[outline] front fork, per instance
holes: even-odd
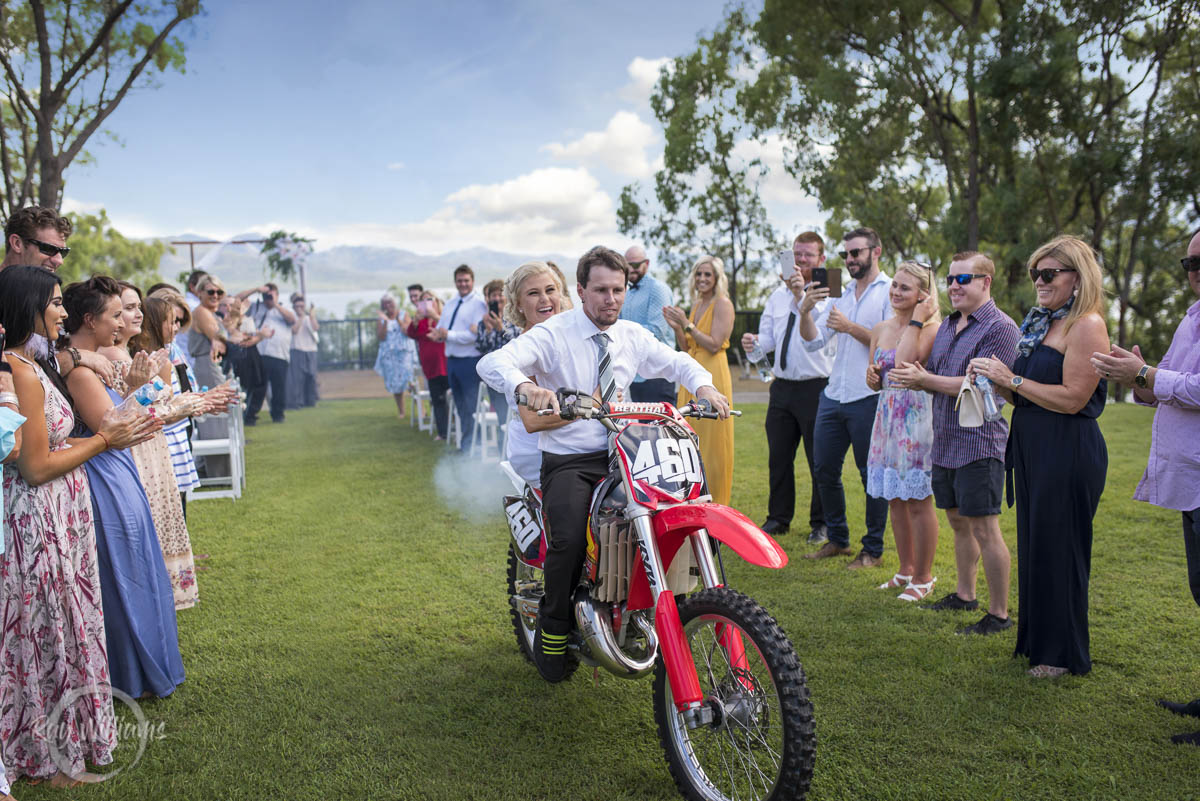
[[[635,510],[631,523],[636,533],[649,585],[655,600],[655,627],[659,640],[660,649],[675,706],[692,727],[703,721],[703,696],[690,647],[682,625],[674,595],[666,583],[666,573],[657,546],[648,510]],[[701,529],[689,537],[699,569],[702,584],[707,588],[721,586],[707,532]],[[717,635],[732,665],[745,665],[745,650],[739,633],[722,626]]]

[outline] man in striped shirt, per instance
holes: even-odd
[[[976,588],[977,564],[982,558],[989,594],[988,611],[980,621],[957,631],[961,634],[991,634],[1013,626],[1007,607],[1010,581],[1010,554],[999,527],[1008,425],[1003,418],[972,429],[958,425],[955,401],[972,357],[992,357],[1012,366],[1021,332],[1011,318],[998,309],[989,292],[995,272],[993,261],[976,251],[955,254],[947,278],[947,293],[954,310],[941,324],[926,368],[917,363],[891,370],[891,379],[908,388],[925,390],[933,393],[933,488],[936,506],[945,510],[955,534],[956,591],[925,607],[937,610],[977,610]]]

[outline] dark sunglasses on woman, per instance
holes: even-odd
[[[1049,284],[1054,281],[1058,273],[1067,272],[1076,272],[1075,268],[1052,268],[1040,269],[1031,268],[1029,271],[1031,281],[1036,282],[1039,276],[1044,284]]]
[[[211,297],[212,296],[220,297],[226,295],[225,290],[217,289],[206,289],[206,294]]]

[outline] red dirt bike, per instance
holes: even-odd
[[[672,775],[682,795],[696,801],[731,799],[802,799],[809,788],[816,753],[813,714],[804,672],[788,637],[774,619],[753,599],[726,587],[717,539],[751,564],[777,569],[786,566],[787,556],[777,543],[737,510],[710,502],[695,435],[685,418],[717,418],[705,400],[676,408],[662,403],[601,403],[586,392],[557,390],[562,418],[599,420],[609,431],[610,474],[596,485],[591,499],[585,562],[573,599],[576,625],[569,646],[569,673],[583,663],[633,680],[654,671],[653,700],[658,733]],[[521,652],[532,661],[547,539],[539,492],[527,485],[503,463],[520,494],[503,498],[511,533],[507,575],[513,627]],[[677,605],[676,599],[699,583],[703,587]]]

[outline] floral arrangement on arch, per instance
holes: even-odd
[[[270,272],[285,280],[294,278],[313,251],[312,240],[283,230],[278,230],[271,233],[264,242],[261,251],[266,257]]]

